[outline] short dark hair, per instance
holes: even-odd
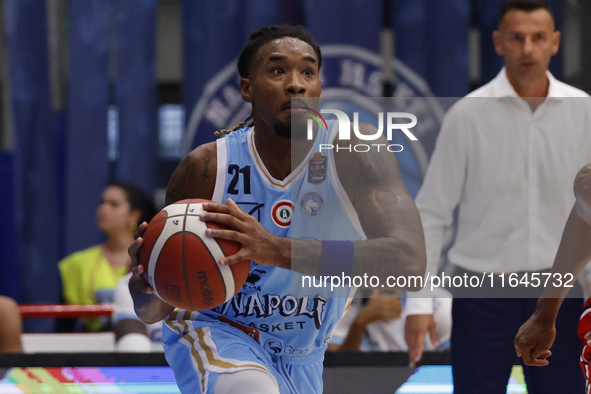
[[[554,14],[549,4],[546,0],[506,0],[502,6],[499,12],[498,22],[498,26],[500,26],[502,22],[504,17],[509,11],[513,10],[517,10],[521,11],[530,12],[540,9],[544,9],[548,11],[554,20]]]
[[[238,58],[238,72],[242,78],[249,78],[252,64],[256,54],[261,47],[273,40],[284,37],[293,37],[301,40],[309,44],[314,50],[318,58],[318,68],[320,68],[322,60],[321,52],[318,45],[304,27],[300,25],[296,25],[280,24],[281,25],[267,26],[263,27],[255,31],[251,32],[249,41],[244,46]]]
[[[157,210],[153,201],[143,190],[136,185],[128,182],[116,182],[109,184],[109,187],[117,187],[123,190],[132,210],[140,210],[142,214],[137,223],[138,227],[143,221],[149,222],[157,214]]]

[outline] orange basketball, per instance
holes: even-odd
[[[144,242],[139,255],[140,262],[144,268],[146,280],[161,299],[173,306],[188,310],[206,310],[214,308],[228,301],[242,288],[250,269],[250,261],[245,260],[230,266],[221,266],[217,263],[222,257],[235,254],[241,248],[238,243],[222,239],[205,237],[206,228],[224,229],[224,227],[214,223],[201,221],[198,216],[204,212],[201,204],[211,201],[203,199],[186,199],[167,206],[152,219],[143,236]]]

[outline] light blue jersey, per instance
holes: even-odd
[[[201,360],[195,363],[199,375],[207,375],[205,379],[215,379],[211,372],[231,372],[237,368],[255,368],[254,364],[262,363],[266,368],[269,359],[286,381],[281,392],[302,393],[322,390],[321,381],[323,355],[332,330],[343,315],[352,294],[340,292],[338,298],[331,297],[330,288],[320,287],[303,290],[291,284],[300,284],[301,275],[285,269],[252,263],[250,274],[242,290],[230,301],[211,311],[197,312],[176,311],[164,330],[164,344],[173,344],[180,336],[187,337],[193,329],[199,332],[184,344],[196,347],[198,353],[202,351],[202,345],[209,346]],[[328,131],[320,131],[308,158],[282,180],[273,179],[263,164],[254,145],[254,128],[243,128],[217,140],[217,172],[213,200],[222,203],[231,198],[248,213],[252,215],[270,232],[279,236],[303,239],[330,240],[363,240],[365,236],[356,213],[337,176],[332,150],[319,151],[320,144],[331,144],[337,132],[336,122],[330,122]],[[244,349],[239,350],[235,347],[224,355],[219,350],[228,339],[221,334],[216,340],[216,329],[242,336],[244,332],[251,357],[243,357]],[[296,379],[297,371],[293,373],[276,365],[302,365],[315,362],[317,376],[307,378],[312,381],[298,387],[300,379]],[[225,371],[216,360],[212,363],[211,357],[221,360],[229,367]],[[215,344],[215,350],[211,350],[211,344]],[[311,375],[309,370],[302,376]]]

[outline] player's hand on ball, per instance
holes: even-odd
[[[236,254],[224,257],[218,263],[221,265],[230,265],[245,260],[252,260],[261,265],[274,265],[278,252],[279,237],[271,233],[262,226],[255,218],[244,211],[233,200],[228,199],[226,204],[208,203],[203,204],[203,209],[208,212],[201,215],[200,220],[214,222],[229,228],[229,230],[221,230],[209,228],[205,231],[208,237],[225,239],[237,242],[241,245],[241,249]]]
[[[152,294],[153,290],[144,279],[144,268],[140,265],[139,258],[139,253],[140,249],[143,244],[143,236],[149,224],[143,221],[138,227],[134,235],[135,240],[128,249],[128,253],[130,256],[132,264],[132,271],[133,275],[129,282],[130,289],[143,292],[143,293]]]

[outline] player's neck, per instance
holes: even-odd
[[[269,132],[257,132],[255,125],[254,142],[257,151],[265,167],[275,179],[282,180],[288,176],[308,154],[314,141],[302,140],[293,140],[277,136],[273,131]]]

